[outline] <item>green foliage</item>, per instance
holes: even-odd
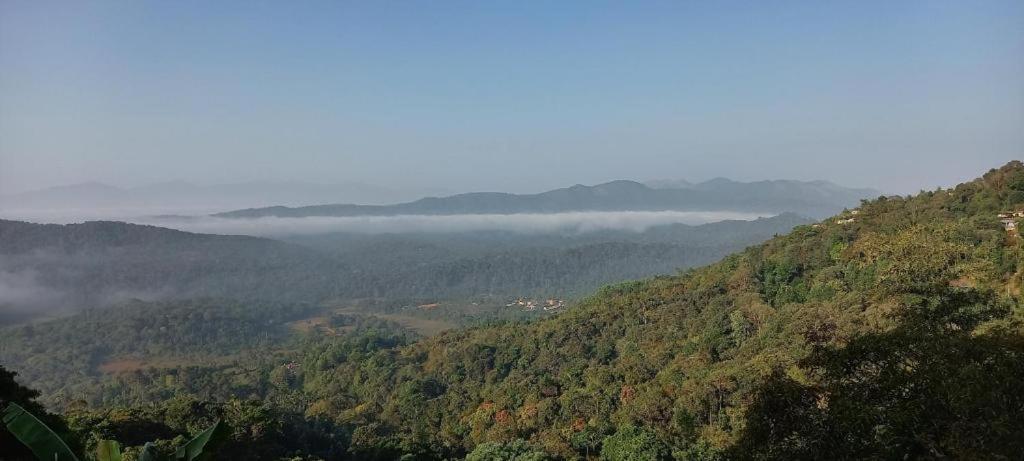
[[[550,457],[542,451],[535,448],[525,441],[520,439],[516,439],[508,443],[494,442],[487,442],[478,446],[466,456],[465,461],[545,461],[550,460]]]
[[[651,431],[631,425],[627,425],[619,428],[616,433],[604,439],[599,457],[603,461],[648,461],[669,459],[669,449]]]
[[[294,339],[286,322],[312,315],[320,309],[306,304],[250,303],[217,299],[192,300],[160,303],[133,302],[105,309],[93,309],[62,319],[5,329],[0,337],[0,361],[23,372],[23,378],[35,387],[48,393],[44,402],[52,405],[71,403],[60,398],[71,393],[77,400],[86,396],[89,403],[119,403],[170,398],[177,392],[227,388],[222,396],[259,394],[260,385],[246,380],[259,361],[246,356],[248,351],[262,350],[258,356],[267,359],[273,357],[266,350],[283,346]],[[104,371],[103,366],[116,363],[139,364],[138,369]],[[247,362],[242,367],[233,366],[232,356]],[[210,370],[235,372],[212,377]],[[153,363],[153,368],[145,367],[146,362]],[[178,363],[189,365],[177,368]]]
[[[98,444],[96,452],[97,461],[122,461],[122,455],[119,443],[113,440],[101,440]]]
[[[210,427],[204,430],[179,448],[175,453],[176,460],[193,461],[211,459],[213,450],[227,439],[230,433],[230,429],[219,420]]]
[[[52,430],[36,417],[15,403],[9,403],[2,414],[2,421],[8,431],[22,443],[31,449],[37,458],[41,460],[66,461],[74,461],[78,460],[66,443]]]
[[[800,265],[790,260],[777,261],[765,260],[758,273],[758,279],[762,288],[761,292],[772,306],[793,302],[800,302],[804,297],[805,288],[800,277],[803,269]]]
[[[71,436],[66,425],[62,419],[47,412],[36,400],[40,393],[21,385],[15,379],[16,374],[0,366],[0,408],[7,408],[12,404],[16,404],[40,420],[47,427],[57,433],[59,437],[69,444],[73,452],[80,452],[77,439]],[[0,425],[0,447],[4,447],[5,455],[5,460],[17,461],[35,459],[30,449],[19,441],[17,437],[4,427]]]
[[[814,384],[802,384],[778,372],[759,391],[749,411],[745,432],[735,449],[735,458],[763,459],[884,458],[896,452],[914,458],[971,458],[979,456],[1010,460],[1024,451],[1024,375],[1024,343],[1021,336],[1001,331],[975,333],[976,326],[999,315],[994,299],[972,292],[952,292],[933,300],[921,300],[922,304],[903,307],[899,315],[905,319],[892,331],[868,333],[856,336],[844,347],[823,347],[805,360],[808,368],[823,378]]]
[[[9,403],[2,415],[2,421],[7,430],[32,451],[38,460],[77,461],[78,459],[64,440],[38,418],[15,403]],[[229,439],[231,432],[227,425],[219,420],[174,451],[174,459],[185,461],[198,461],[212,459],[214,450]],[[118,461],[122,459],[121,446],[116,440],[101,439],[96,442],[96,461]],[[154,444],[147,442],[140,452],[139,459],[153,461],[160,458]]]
[[[227,453],[238,459],[275,459],[317,452],[324,458],[345,449],[345,433],[328,424],[317,424],[263,402],[252,400],[233,400],[217,403],[203,401],[188,397],[179,397],[155,404],[129,407],[115,407],[102,410],[74,409],[67,413],[69,425],[85,439],[116,439],[124,445],[126,457],[137,456],[149,441],[151,455],[157,459],[174,459],[179,453],[194,457],[196,452],[184,453],[186,443],[191,439],[196,439],[190,447],[198,447],[204,438],[195,435],[221,421],[208,443],[220,442],[215,451],[221,455]],[[212,445],[207,445],[204,452],[210,452]]]
[[[147,442],[142,448],[140,452],[138,457],[138,461],[158,461],[155,445],[151,442]]]

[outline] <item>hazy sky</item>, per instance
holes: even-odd
[[[452,190],[534,190],[620,178],[830,179],[842,184],[902,192],[957,182],[1024,155],[1024,1],[747,2],[447,1],[426,2],[28,1],[0,0],[0,193],[92,180],[127,186],[176,179],[208,183],[257,180],[356,181],[388,185],[440,186]]]

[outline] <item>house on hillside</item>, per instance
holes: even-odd
[[[1017,232],[1017,218],[1024,218],[1024,211],[1013,211],[1011,212],[1001,212],[996,215],[999,220],[1007,232]]]
[[[547,311],[559,309],[565,306],[564,301],[560,299],[556,299],[552,298],[553,299],[547,299],[543,308],[543,310]]]

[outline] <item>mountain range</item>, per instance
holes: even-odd
[[[477,214],[555,213],[579,211],[742,211],[774,214],[789,212],[815,217],[831,215],[845,208],[857,206],[861,200],[880,196],[876,190],[847,188],[823,181],[803,181],[777,180],[746,183],[720,178],[697,184],[659,181],[648,185],[636,181],[620,180],[591,186],[577,185],[536,194],[516,194],[492,192],[475,192],[442,197],[429,197],[410,202],[388,205],[331,204],[296,207],[278,206],[246,209],[218,213],[213,216],[229,218],[341,216],[434,215]]]

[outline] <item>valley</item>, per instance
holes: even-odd
[[[393,459],[410,454],[426,458],[464,457],[495,444],[519,444],[555,458],[573,459],[612,445],[619,438],[646,438],[653,451],[700,459],[744,458],[757,452],[817,458],[818,430],[858,423],[853,414],[781,402],[790,392],[815,394],[825,385],[842,405],[850,373],[872,386],[891,386],[868,369],[834,369],[831,360],[870,360],[857,354],[926,354],[957,345],[960,356],[917,358],[938,367],[920,386],[956,386],[973,399],[1016,395],[1024,350],[1019,350],[1020,239],[1009,238],[995,211],[1024,205],[1012,197],[1024,181],[1024,165],[1014,162],[973,182],[912,197],[883,197],[819,222],[797,225],[792,231],[734,253],[713,264],[643,280],[608,285],[589,295],[566,296],[542,285],[514,284],[503,294],[437,297],[429,288],[410,297],[340,297],[328,289],[310,303],[206,297],[188,300],[134,301],[85,310],[60,319],[6,327],[0,342],[0,360],[24,382],[44,392],[40,401],[55,411],[101,419],[104,409],[148,406],[158,416],[166,404],[210,405],[207,410],[228,417],[224,406],[261,403],[290,433],[325,424],[346,442],[292,440],[280,432],[260,440],[277,452],[331,457],[338,449],[357,459]],[[286,267],[345,268],[345,260],[366,250],[388,268],[421,258],[438,268],[492,255],[473,242],[500,242],[501,257],[522,258],[540,241],[559,242],[563,237],[472,235],[459,238],[457,248],[439,236],[326,236],[283,243],[274,240],[196,235],[107,222],[97,228],[64,228],[89,238],[60,238],[60,249],[128,257],[135,230],[174,237],[178,249],[214,240],[265,248],[304,260]],[[628,251],[687,235],[719,240],[730,226],[721,222],[705,235],[699,227],[656,228],[630,237]],[[986,424],[1017,431],[1015,403],[986,417]],[[892,438],[867,435],[846,449],[883,453]],[[878,402],[916,422],[924,409],[898,399]],[[991,452],[1017,449],[1001,435],[972,433]],[[823,426],[785,426],[795,411]],[[943,450],[957,454],[972,447],[943,437]],[[929,409],[941,424],[960,424],[960,419]],[[31,225],[7,222],[6,236],[17,235]],[[908,380],[931,370],[912,367],[898,372]],[[971,380],[974,366],[999,379]],[[460,279],[446,278],[443,286],[459,294]],[[42,245],[7,239],[7,249]],[[757,230],[772,219],[741,224]],[[893,431],[923,430],[908,422]],[[98,247],[96,229],[119,232],[104,235]],[[238,278],[225,264],[224,280]],[[254,423],[230,418],[235,428]],[[95,251],[105,245],[130,249]],[[641,252],[643,262],[658,260]],[[519,264],[542,272],[538,264]],[[252,280],[267,288],[268,279]]]
[[[578,1],[306,1],[0,0],[0,461],[1024,461],[1024,4],[1021,0],[861,2]]]

